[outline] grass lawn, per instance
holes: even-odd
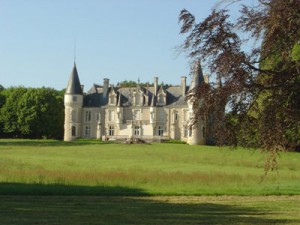
[[[82,141],[72,142],[24,140],[0,140],[0,225],[13,224],[41,224],[45,225],[56,224],[153,224],[161,225],[170,224],[287,224],[293,225],[300,224],[300,153],[280,153],[277,171],[270,171],[268,175],[264,178],[264,167],[267,154],[253,150],[222,148],[203,146],[190,146],[182,144],[161,144],[141,145],[109,144],[96,141]]]
[[[255,150],[235,149],[204,146],[191,146],[183,144],[158,144],[142,145],[108,144],[96,141],[83,141],[68,143],[57,141],[0,140],[0,194],[27,194],[36,195],[40,194],[79,195],[125,195],[138,196],[157,195],[170,196],[179,195],[255,195],[300,195],[300,153],[281,153],[278,163],[278,170],[269,172],[264,178],[264,166],[267,155]]]
[[[103,224],[112,225],[136,225],[151,224],[160,225],[183,225],[188,224],[192,225],[201,224],[205,225],[210,224],[251,225],[255,224],[264,225],[281,225],[285,224],[292,225],[296,225],[300,224],[300,196],[254,196],[250,197],[240,196],[174,196],[138,197],[80,196],[7,196],[0,196],[0,225],[29,225],[36,224],[51,225],[55,224],[66,225],[72,224],[73,225],[82,224],[99,225]]]

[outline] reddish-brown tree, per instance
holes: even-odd
[[[211,14],[202,21],[197,23],[194,16],[188,11],[183,9],[178,17],[181,27],[180,33],[187,35],[182,47],[191,59],[200,60],[210,70],[211,74],[215,74],[220,85],[214,86],[201,85],[195,94],[195,98],[202,99],[200,107],[197,106],[197,118],[202,118],[210,114],[214,115],[214,130],[218,144],[253,146],[276,152],[299,145],[300,121],[300,0],[259,0],[257,6],[241,6],[239,18],[234,22],[230,17],[230,13],[227,9],[212,10]],[[246,51],[243,45],[250,40],[254,40],[261,43],[259,47]],[[246,33],[250,36],[247,40],[243,39]]]

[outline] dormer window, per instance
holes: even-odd
[[[141,100],[140,102],[140,96],[141,95],[137,94],[136,95],[135,101],[136,105],[140,105]]]
[[[144,99],[143,95],[144,94],[137,92],[133,94],[133,102],[135,106],[139,106],[143,105]]]
[[[165,99],[165,95],[163,94],[159,94],[158,97],[158,103],[157,101],[158,105],[165,105],[166,104]]]
[[[110,105],[115,105],[116,103],[116,96],[117,95],[114,94],[110,95],[109,102]]]

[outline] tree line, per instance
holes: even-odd
[[[7,138],[35,138],[39,139],[41,138],[62,139],[64,131],[64,92],[55,90],[56,89],[42,87],[42,88],[11,87],[6,89],[0,85],[0,136]]]

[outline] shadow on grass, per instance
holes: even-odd
[[[97,196],[148,196],[150,195],[139,189],[130,188],[119,186],[83,186],[52,184],[44,185],[46,184],[34,184],[12,183],[0,183],[0,195],[52,195],[71,196],[69,195],[76,196],[90,196],[88,195]]]
[[[273,212],[260,209],[253,207],[244,207],[239,204],[235,205],[226,202],[216,203],[197,202],[189,203],[179,202],[170,202],[151,197],[131,197],[145,194],[140,190],[121,187],[71,187],[69,194],[74,196],[58,195],[34,195],[3,195],[3,188],[32,189],[28,194],[37,194],[35,189],[45,186],[45,189],[55,189],[59,191],[58,187],[54,185],[41,185],[1,184],[0,207],[0,224],[42,224],[46,225],[55,224],[98,224],[124,224],[138,225],[145,224],[167,225],[192,224],[229,224],[233,225],[242,224],[286,224],[293,221],[281,219],[272,219]],[[127,197],[123,196],[83,196],[89,188],[88,194],[92,193],[92,189],[96,190],[95,195],[100,191],[104,191],[103,195],[114,193],[121,195],[127,193]],[[57,194],[53,190],[45,194]],[[76,196],[76,191],[80,192],[82,196]]]
[[[103,142],[99,140],[78,140],[70,142],[68,142],[57,140],[43,140],[25,139],[0,139],[0,146],[71,146],[86,145],[105,144],[109,144],[113,142]]]

